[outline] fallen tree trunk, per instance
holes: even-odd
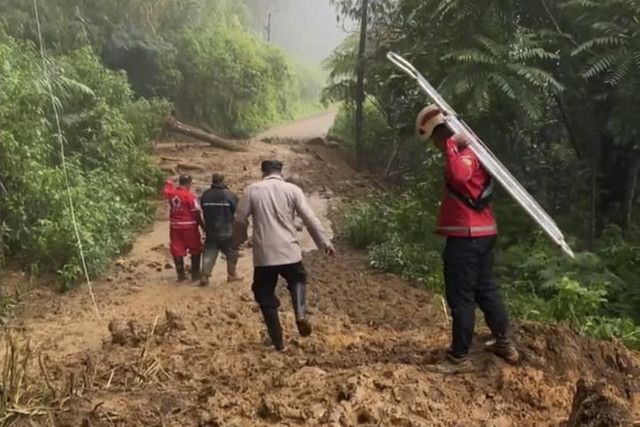
[[[166,127],[171,131],[206,142],[215,147],[231,151],[242,152],[248,151],[247,148],[236,142],[230,141],[209,133],[203,131],[194,127],[189,126],[178,121],[172,118],[171,118],[166,121]]]

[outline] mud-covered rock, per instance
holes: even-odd
[[[306,142],[307,145],[316,146],[325,146],[327,145],[327,141],[325,138],[319,137],[315,137],[310,139]]]
[[[166,308],[165,313],[166,320],[167,324],[170,329],[181,330],[187,329],[186,328],[184,321],[180,313],[176,309],[170,308]]]
[[[601,427],[624,426],[633,425],[629,411],[621,401],[607,389],[607,385],[603,382],[591,384],[581,378],[577,383],[570,416],[568,421],[565,427]]]
[[[111,320],[108,326],[108,329],[111,335],[111,340],[113,344],[126,345],[129,341],[131,337],[131,332],[126,322],[119,320]]]
[[[223,424],[220,423],[215,415],[207,411],[201,410],[203,411],[200,411],[198,427],[219,427]]]
[[[268,422],[275,423],[281,422],[283,418],[279,410],[277,403],[268,397],[267,396],[263,396],[260,401],[258,406],[256,410],[256,414],[259,418]]]

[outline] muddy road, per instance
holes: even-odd
[[[517,333],[524,360],[520,366],[509,366],[480,348],[486,331],[480,328],[473,359],[477,372],[454,376],[435,373],[429,367],[443,359],[450,329],[440,300],[391,275],[374,274],[367,270],[365,256],[340,243],[334,260],[317,252],[305,231],[301,235],[306,250],[305,261],[310,275],[309,308],[315,328],[313,336],[303,340],[297,336],[290,301],[281,285],[281,317],[289,351],[280,355],[264,345],[265,331],[250,289],[252,269],[250,252],[246,251],[238,264],[245,281],[227,285],[224,261],[216,264],[210,287],[201,288],[189,283],[176,283],[168,248],[168,211],[160,201],[156,223],[139,237],[129,254],[116,262],[102,281],[93,284],[99,315],[95,314],[85,286],[63,296],[40,287],[21,303],[10,325],[17,347],[30,337],[34,350],[27,377],[30,406],[42,411],[13,418],[17,425],[119,426],[218,426],[301,425],[498,426],[560,425],[569,420],[578,379],[607,382],[606,389],[598,392],[608,406],[580,419],[640,420],[640,405],[636,375],[637,357],[615,343],[593,343],[563,328],[521,324]],[[336,148],[302,143],[308,138],[323,134],[332,121],[331,113],[266,132],[260,137],[297,139],[301,142],[265,143],[256,138],[247,153],[232,153],[212,148],[205,144],[164,141],[157,144],[156,159],[163,168],[178,173],[186,167],[195,179],[198,192],[207,187],[211,172],[224,172],[232,190],[240,194],[248,184],[259,178],[259,161],[277,157],[285,162],[285,175],[297,175],[327,230],[344,202],[366,193],[370,187],[342,159]]]

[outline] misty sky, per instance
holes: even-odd
[[[336,22],[336,12],[334,6],[330,5],[329,0],[289,0],[282,10],[272,12],[272,41],[278,44],[295,57],[318,64],[331,53],[346,36],[342,26]]]

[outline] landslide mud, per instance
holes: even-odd
[[[341,244],[334,260],[314,251],[305,255],[310,278],[308,302],[315,330],[306,340],[297,336],[290,302],[283,285],[279,290],[288,352],[280,355],[264,345],[265,331],[250,289],[252,267],[249,250],[245,250],[239,266],[245,281],[227,285],[222,260],[215,266],[213,284],[207,288],[175,283],[167,248],[168,226],[166,209],[159,203],[158,219],[152,228],[140,237],[129,254],[116,262],[104,281],[93,284],[101,316],[95,316],[85,287],[63,296],[41,287],[20,305],[10,328],[16,339],[31,338],[35,351],[27,380],[32,406],[50,405],[44,416],[15,415],[16,425],[118,426],[204,426],[331,425],[464,426],[631,425],[640,418],[637,356],[616,343],[591,341],[565,328],[526,324],[517,326],[518,345],[524,356],[519,366],[510,366],[481,348],[488,338],[486,329],[479,327],[472,358],[476,372],[460,375],[435,374],[430,366],[441,361],[449,339],[449,323],[440,300],[392,275],[374,274],[366,269],[365,256]],[[239,192],[258,176],[259,161],[272,157],[283,158],[288,173],[297,175],[327,227],[342,201],[359,197],[371,187],[346,164],[335,148],[297,143],[252,143],[249,153],[229,153],[198,144],[167,141],[157,145],[157,159],[164,169],[176,171],[188,164],[199,190],[206,188],[210,172],[224,172],[232,189]],[[278,136],[295,138],[300,126],[287,135],[286,127],[278,130]]]

